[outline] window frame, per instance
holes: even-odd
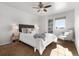
[[[58,17],[60,18],[55,18],[55,29],[58,30],[64,30],[66,27],[66,17]],[[63,20],[61,19],[65,20],[64,25],[65,23],[64,28],[56,28],[56,21],[59,20]]]

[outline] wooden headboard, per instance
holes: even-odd
[[[19,24],[19,32],[22,32],[22,28],[34,28],[34,25],[30,25],[24,24]]]

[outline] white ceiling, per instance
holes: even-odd
[[[41,15],[39,16],[44,15],[49,15],[58,13],[66,11],[73,9],[74,9],[74,7],[79,5],[79,3],[77,2],[44,2],[42,3],[46,5],[51,4],[53,6],[47,9],[48,11],[47,12],[43,12],[39,13],[38,14],[37,9],[33,9],[32,7],[38,6],[38,2],[3,2],[3,4],[5,4],[11,7],[18,9],[22,11],[32,13],[30,14]],[[2,2],[1,1],[1,3],[2,3]]]

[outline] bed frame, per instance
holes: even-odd
[[[22,32],[22,28],[34,28],[34,25],[30,25],[24,24],[19,24],[19,32]]]

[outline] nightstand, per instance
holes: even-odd
[[[14,42],[18,41],[19,39],[19,33],[14,34],[14,32],[11,37],[11,41]]]

